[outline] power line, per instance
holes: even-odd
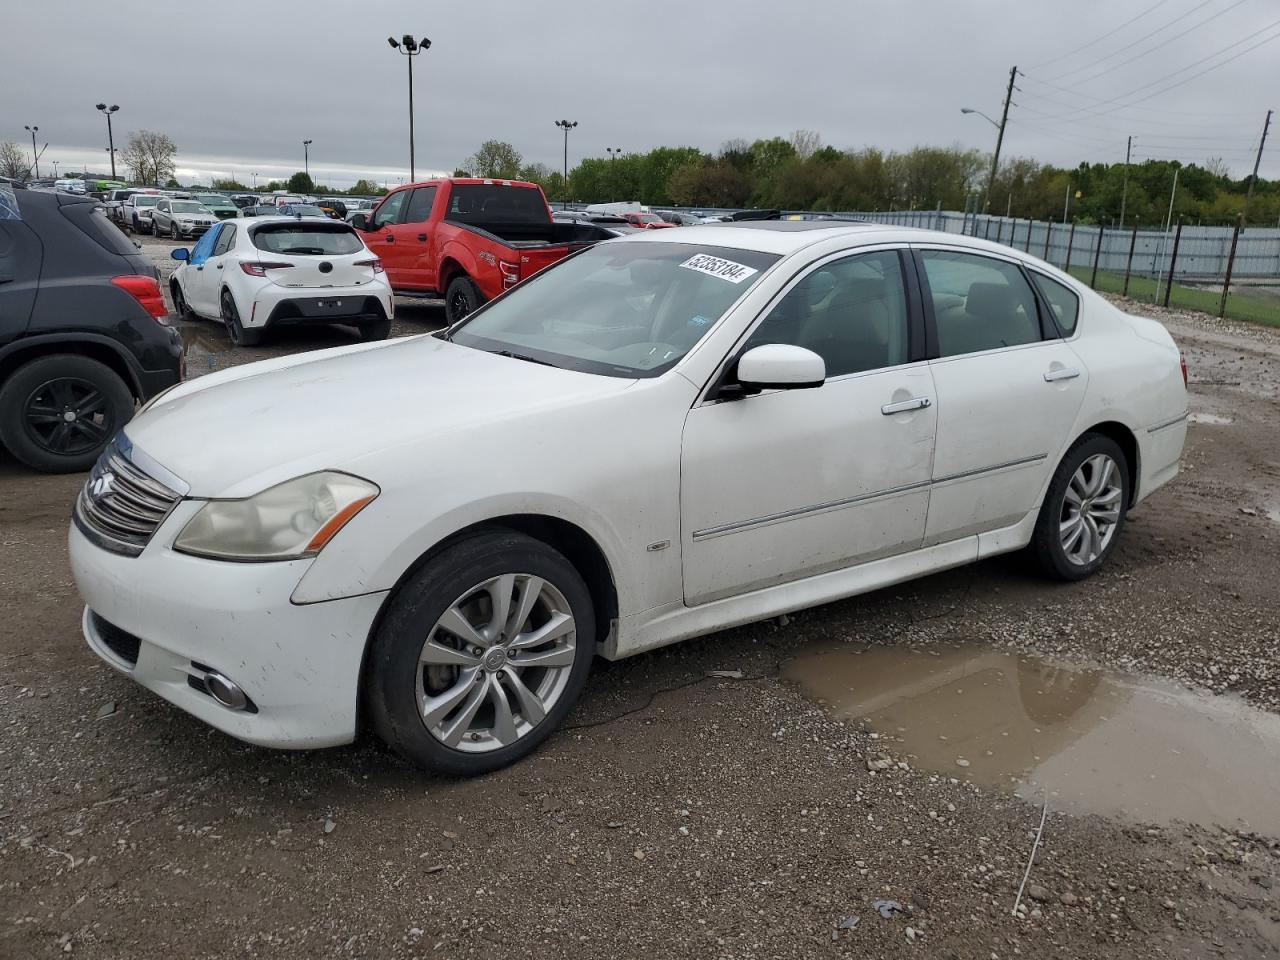
[[[1088,84],[1101,77],[1128,66],[1175,41],[1200,28],[1210,21],[1222,16],[1249,0],[1237,0],[1224,10],[1214,13],[1184,30],[1167,38],[1143,52],[1099,72],[1074,82],[1082,84]]]
[[[1168,29],[1187,17],[1208,5],[1214,0],[1201,0],[1183,13],[1159,27],[1115,51],[1093,62],[1056,75],[1050,79],[1058,80],[1076,73],[1091,69],[1115,57],[1120,56],[1154,36]]]
[[[1105,33],[1066,53],[1052,59],[1033,66],[1033,69],[1038,69],[1068,58],[1102,41],[1113,37],[1116,33],[1165,4],[1169,0],[1156,0],[1158,1],[1142,11],[1129,20],[1109,30]]]
[[[1145,112],[1166,114],[1171,116],[1192,117],[1240,118],[1255,116],[1255,111],[1242,112],[1202,111],[1191,111],[1159,109]],[[1094,101],[1096,106],[1113,102],[1115,98],[1110,99],[1087,93],[1036,78],[1020,72],[1023,79],[1039,86],[1046,86],[1073,96]],[[1063,102],[1034,91],[1023,91],[1019,88],[1024,94],[1058,103]],[[1078,109],[1075,104],[1063,103],[1073,109]]]

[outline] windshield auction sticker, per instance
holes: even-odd
[[[745,265],[706,254],[698,254],[681,263],[681,267],[699,272],[725,280],[735,284],[740,283],[755,274],[758,270]]]

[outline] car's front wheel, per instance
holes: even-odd
[[[1113,550],[1125,520],[1130,494],[1129,467],[1124,453],[1115,441],[1104,435],[1093,433],[1084,436],[1069,450],[1052,477],[1036,526],[1031,545],[1032,552],[1045,573],[1058,579],[1074,581],[1090,576],[1100,568]]]
[[[594,654],[595,618],[590,595],[582,577],[563,555],[545,543],[514,532],[494,529],[460,541],[435,556],[395,592],[375,634],[365,674],[365,699],[375,731],[395,750],[420,767],[447,775],[474,776],[504,767],[529,754],[548,737],[569,712],[584,686]]]
[[[36,470],[52,473],[81,471],[91,466],[114,434],[131,418],[136,404],[128,386],[114,370],[95,360],[72,353],[43,356],[17,369],[0,388],[0,440],[15,457]]]
[[[176,221],[171,222],[169,231],[171,239],[176,241],[181,239],[181,235]]]
[[[180,283],[175,279],[171,285],[171,293],[174,304],[174,310],[180,320],[192,319],[194,315],[187,302],[183,293]]]

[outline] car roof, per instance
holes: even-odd
[[[768,220],[713,223],[693,226],[681,226],[663,230],[646,230],[613,242],[685,243],[745,250],[786,256],[825,240],[845,237],[851,246],[878,243],[943,243],[1025,260],[1035,260],[1033,256],[997,243],[954,233],[865,222],[829,220],[791,221]]]

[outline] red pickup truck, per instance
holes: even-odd
[[[581,248],[613,236],[603,229],[585,223],[562,223],[554,221],[542,190],[533,183],[495,179],[451,178],[414,183],[390,192],[369,214],[355,214],[350,220],[370,250],[379,257],[396,294],[444,298],[448,323],[456,323],[479,306],[530,275]]]

